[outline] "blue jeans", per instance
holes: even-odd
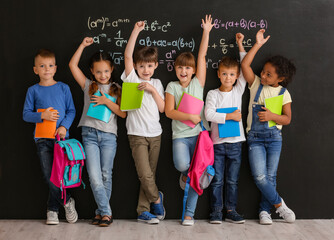
[[[241,164],[241,149],[242,143],[239,142],[235,143],[230,143],[214,144],[214,163],[215,175],[210,186],[211,206],[212,212],[221,212],[223,208],[222,198],[222,194],[224,182],[224,176],[226,172],[225,195],[225,206],[226,210],[235,210],[236,208],[238,196],[238,185],[239,172]]]
[[[97,204],[98,208],[95,212],[96,215],[112,215],[112,213],[109,201],[111,196],[112,186],[112,172],[115,154],[116,154],[116,146],[117,148],[116,136],[112,133],[103,132],[91,127],[82,127],[82,138],[87,157],[86,163],[87,169],[89,176],[90,183],[96,204]]]
[[[195,137],[179,138],[173,139],[173,160],[175,168],[179,171],[185,176],[187,176],[188,172],[196,145],[197,140],[198,136],[193,136]],[[193,217],[195,212],[198,196],[197,192],[191,187],[189,187],[188,197],[185,212],[185,216],[188,216]]]
[[[250,131],[248,134],[248,143],[249,161],[252,174],[255,182],[262,194],[261,199],[259,212],[264,211],[270,212],[273,205],[281,203],[281,198],[276,190],[276,178],[282,144],[282,140],[281,131],[276,128],[267,131],[259,132]]]
[[[60,206],[63,206],[64,200],[61,198],[62,194],[60,188],[56,187],[50,180],[53,162],[54,148],[55,140],[53,139],[49,139],[41,138],[36,141],[37,153],[40,160],[40,163],[44,179],[48,185],[49,189],[49,194],[47,204],[47,210],[52,211],[58,212]],[[70,195],[68,191],[67,190],[66,198],[66,202],[70,199]]]

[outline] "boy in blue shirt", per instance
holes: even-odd
[[[54,135],[58,134],[63,139],[69,136],[68,131],[75,117],[75,109],[71,93],[68,85],[64,83],[55,81],[53,77],[56,72],[57,67],[55,63],[55,54],[49,50],[40,49],[35,56],[35,63],[33,69],[40,79],[40,82],[30,87],[27,92],[23,112],[23,120],[27,122],[38,123],[43,122],[43,120],[56,121],[56,130]],[[46,224],[59,224],[58,216],[59,206],[63,205],[63,201],[61,198],[61,190],[53,184],[50,179],[53,161],[53,154],[55,139],[41,138],[34,138],[37,146],[37,153],[39,157],[43,175],[49,187],[49,195],[47,205],[47,219]],[[74,223],[77,221],[78,217],[75,207],[74,199],[67,193],[66,200],[66,204],[64,205],[66,218],[69,223]],[[45,112],[37,112],[38,109],[45,109]]]

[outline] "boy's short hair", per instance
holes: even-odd
[[[35,60],[38,56],[40,56],[44,58],[54,58],[55,60],[55,53],[52,51],[48,49],[39,49],[36,53],[34,58],[34,62]]]
[[[224,56],[221,60],[219,64],[218,69],[219,71],[219,68],[223,67],[230,68],[237,67],[238,71],[239,74],[240,70],[240,66],[239,62],[235,59],[228,56]]]
[[[141,47],[136,48],[135,52],[134,53],[134,59],[133,57],[134,63],[146,62],[144,63],[153,62],[158,62],[158,51],[156,47],[141,46]]]
[[[179,55],[178,56],[175,61],[175,66],[189,66],[195,69],[196,69],[196,60],[194,56],[191,52],[184,52]]]

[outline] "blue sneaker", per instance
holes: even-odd
[[[214,211],[216,212],[212,212],[210,215],[210,221],[208,221],[212,224],[221,224],[222,222],[222,212]]]
[[[154,215],[148,212],[149,211],[146,211],[142,212],[142,214],[138,216],[137,220],[140,221],[145,222],[149,224],[157,224],[159,223],[159,219]]]
[[[235,210],[231,210],[233,211],[228,211],[225,218],[225,221],[239,224],[245,222],[244,218],[238,214]]]
[[[156,204],[153,203],[151,208],[153,212],[154,216],[155,214],[159,220],[163,220],[165,217],[166,213],[165,209],[163,205],[163,200],[164,196],[162,192],[160,191],[159,190],[160,203]]]

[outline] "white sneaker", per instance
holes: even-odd
[[[270,214],[266,211],[261,211],[259,214],[259,216],[260,224],[265,225],[271,225],[273,222]]]
[[[182,225],[185,226],[193,226],[194,224],[194,219],[193,218],[191,219],[185,219],[182,221]]]
[[[70,223],[74,223],[78,220],[78,216],[77,212],[75,208],[75,202],[73,198],[69,198],[71,199],[64,205],[66,220]]]
[[[47,213],[47,217],[46,224],[49,225],[55,225],[59,224],[58,213],[54,211],[49,211],[48,209]]]
[[[186,184],[187,183],[183,181],[183,176],[184,176],[181,172],[180,176],[179,181],[180,188],[183,190],[185,190]]]
[[[294,222],[296,217],[295,216],[294,212],[290,209],[288,208],[283,199],[281,199],[282,201],[282,205],[278,208],[276,209],[276,213],[278,213],[280,217],[282,217],[285,221],[289,223],[293,223]]]

